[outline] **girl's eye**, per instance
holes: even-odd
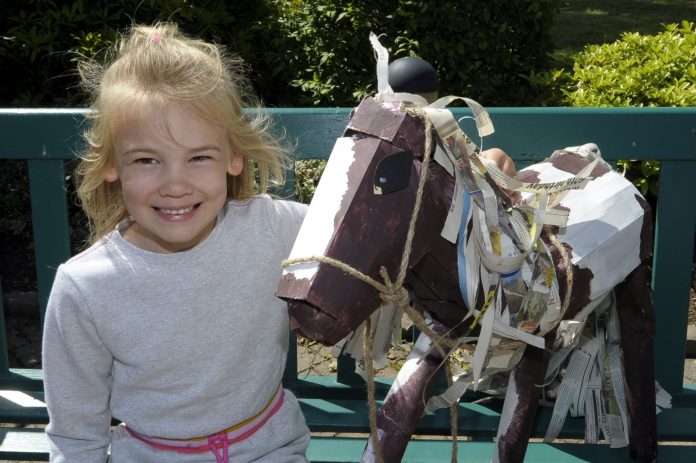
[[[138,158],[134,160],[134,163],[139,164],[150,165],[155,164],[158,162],[156,160],[152,158],[142,157],[143,158]]]
[[[199,162],[204,161],[211,159],[212,159],[212,157],[208,155],[196,155],[198,156],[194,156],[191,160],[195,162]]]

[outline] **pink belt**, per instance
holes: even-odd
[[[182,453],[198,453],[211,452],[215,455],[217,463],[228,463],[228,447],[233,444],[247,439],[262,427],[281,407],[284,401],[284,389],[280,385],[278,390],[260,413],[240,423],[212,435],[185,439],[168,439],[156,437],[151,437],[140,434],[125,425],[125,429],[131,436],[140,440],[154,448]]]

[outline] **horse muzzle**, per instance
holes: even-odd
[[[292,332],[303,337],[317,341],[327,345],[334,345],[350,333],[352,329],[340,321],[326,313],[319,308],[305,301],[297,300],[287,300],[290,320],[290,325]]]

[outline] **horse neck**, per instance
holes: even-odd
[[[446,326],[454,326],[467,311],[459,288],[456,245],[441,236],[442,229],[449,211],[454,190],[454,178],[443,168],[435,163],[431,163],[419,213],[415,228],[415,232],[405,284],[410,290],[417,304],[435,316]]]

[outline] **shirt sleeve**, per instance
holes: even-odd
[[[43,363],[45,395],[49,416],[49,424],[46,429],[50,445],[50,462],[91,463],[105,463],[110,439],[110,429],[111,415],[109,403],[113,357],[100,338],[87,304],[78,287],[61,266],[58,270],[48,303],[45,319],[43,342]]]
[[[285,256],[289,255],[307,211],[308,206],[304,204],[292,201],[280,200],[274,200],[271,202],[273,211],[269,210],[269,221],[274,232],[279,239]]]

